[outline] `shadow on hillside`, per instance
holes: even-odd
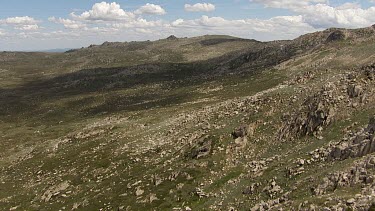
[[[140,65],[123,68],[103,68],[82,70],[53,78],[29,82],[20,87],[13,89],[0,89],[0,115],[9,119],[30,117],[57,109],[61,109],[60,116],[64,115],[69,111],[74,111],[78,114],[90,115],[104,112],[109,113],[123,111],[135,111],[178,104],[183,102],[187,102],[190,98],[189,93],[185,92],[179,92],[169,93],[169,90],[174,90],[183,87],[198,85],[232,74],[240,74],[244,72],[255,72],[259,69],[269,68],[291,57],[294,53],[286,52],[273,46],[266,48],[239,52],[205,61],[189,63],[160,63]],[[140,88],[147,87],[146,91],[141,91],[132,95],[118,95],[117,91]],[[158,90],[153,91],[152,86],[157,86]],[[60,101],[65,103],[59,105]]]
[[[160,107],[177,104],[185,102],[189,99],[189,93],[181,92],[169,93],[168,90],[172,90],[189,85],[200,84],[213,79],[209,72],[212,72],[212,66],[206,63],[175,64],[151,64],[122,68],[107,68],[89,69],[62,75],[54,78],[39,80],[26,83],[19,87],[12,89],[0,89],[0,116],[5,117],[10,120],[14,118],[25,118],[30,117],[58,109],[64,110],[59,113],[64,113],[68,110],[72,110],[87,115],[104,112],[133,111],[148,109],[155,107]],[[117,93],[128,89],[132,89],[134,93],[122,95]],[[85,106],[90,104],[95,106]],[[58,105],[62,107],[52,107]],[[138,93],[137,89],[141,89]]]

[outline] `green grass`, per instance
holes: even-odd
[[[282,116],[299,108],[306,97],[316,92],[329,81],[335,82],[340,74],[346,74],[351,66],[341,62],[347,54],[337,51],[345,47],[357,58],[361,59],[358,64],[365,63],[365,55],[372,56],[372,46],[365,42],[352,45],[342,42],[322,47],[302,57],[290,52],[296,59],[289,61],[288,66],[273,66],[285,55],[279,52],[279,44],[239,40],[224,36],[204,37],[174,41],[162,40],[155,42],[127,43],[111,43],[63,54],[25,53],[0,53],[1,58],[9,56],[8,60],[0,65],[0,69],[10,70],[0,72],[0,207],[5,210],[20,205],[19,210],[70,210],[75,203],[87,203],[78,210],[115,210],[123,206],[132,210],[168,210],[190,206],[193,210],[228,209],[233,206],[241,210],[247,210],[262,200],[271,200],[262,190],[273,177],[285,192],[292,191],[291,197],[293,207],[306,200],[322,205],[327,197],[312,197],[311,188],[319,184],[328,173],[348,168],[356,159],[306,166],[305,172],[292,178],[286,177],[286,167],[295,167],[296,158],[309,158],[308,152],[327,145],[331,141],[339,141],[344,135],[342,129],[356,122],[363,127],[374,112],[371,103],[355,109],[341,105],[342,112],[337,120],[323,131],[323,140],[309,137],[283,142],[277,140],[277,131],[282,125]],[[196,139],[188,141],[193,134],[207,134],[214,140],[213,149],[209,156],[198,159],[186,158],[185,154],[193,146]],[[256,123],[255,133],[245,148],[236,151],[231,132],[240,125]],[[316,75],[302,84],[294,84],[270,91],[258,96],[259,101],[247,100],[253,95],[276,87],[308,71],[312,71]],[[63,181],[68,181],[72,185],[47,203],[39,199],[46,189]],[[267,167],[259,177],[253,174],[248,164],[253,161],[265,160],[278,155],[279,159],[268,162]],[[334,194],[345,199],[360,191],[357,186],[337,190]],[[241,193],[250,185],[257,182],[262,184],[254,195],[245,195]],[[245,62],[263,47],[267,47],[260,58],[252,62]],[[212,196],[207,198],[199,198],[195,193],[197,186]],[[57,139],[72,139],[67,143],[61,144],[56,151],[51,151]],[[320,67],[302,67],[309,60],[322,62]],[[164,181],[157,187],[150,181],[155,174]],[[100,130],[104,132],[84,138],[73,138],[78,134],[88,134]],[[138,186],[145,192],[139,198],[134,194]],[[158,200],[148,203],[150,194],[155,194]],[[209,122],[212,128],[203,131],[204,122]],[[335,58],[324,63],[325,59],[331,55]],[[290,101],[294,95],[298,99],[294,102]],[[232,70],[232,64],[240,65]]]

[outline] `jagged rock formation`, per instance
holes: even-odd
[[[203,138],[198,139],[194,146],[193,146],[187,156],[194,159],[198,159],[202,157],[208,156],[211,152],[212,147],[213,143],[212,139],[208,136],[201,137]]]
[[[318,187],[311,189],[315,195],[320,195],[324,194],[328,192],[332,192],[341,187],[351,186],[355,185],[359,183],[368,184],[373,184],[375,180],[374,181],[373,171],[375,167],[375,156],[370,156],[364,160],[359,162],[352,167],[348,171],[340,172],[336,172],[331,174],[324,178],[322,183]]]
[[[330,160],[335,159],[343,160],[345,159],[365,156],[366,155],[375,152],[375,138],[374,134],[375,124],[375,117],[372,117],[369,122],[368,127],[362,129],[347,139],[344,140],[332,149],[329,158]]]
[[[329,42],[337,41],[341,41],[345,39],[346,37],[345,33],[344,32],[340,30],[336,30],[329,34],[329,36],[328,36],[326,41]]]
[[[278,135],[280,140],[293,138],[297,138],[302,137],[308,135],[317,135],[318,132],[322,131],[324,127],[328,126],[333,120],[335,115],[336,96],[335,92],[336,88],[333,84],[329,84],[323,88],[320,92],[310,97],[308,97],[302,105],[302,107],[299,111],[294,114],[285,115],[283,118],[285,122]]]
[[[375,72],[375,64],[371,64],[373,65],[369,65],[362,68],[363,71],[365,71],[365,73],[368,79],[370,80],[374,80]]]
[[[361,86],[353,84],[352,84],[348,86],[347,92],[350,98],[355,98],[361,96],[363,94],[363,90]]]

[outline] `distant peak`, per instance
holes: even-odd
[[[175,35],[171,35],[166,39],[169,40],[177,40],[178,39]]]

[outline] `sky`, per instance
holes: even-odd
[[[368,27],[375,24],[375,0],[235,0],[209,0],[201,1],[191,0],[187,1],[173,0],[84,0],[0,0],[0,51],[30,51],[65,48],[78,48],[87,46],[91,44],[100,44],[106,41],[128,41],[155,40],[167,37],[172,34],[178,37],[189,37],[210,34],[221,34],[264,41],[288,39],[293,39],[301,35],[333,27],[352,28]]]

